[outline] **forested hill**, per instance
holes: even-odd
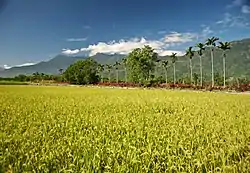
[[[17,67],[10,68],[3,71],[0,70],[0,77],[12,77],[21,74],[31,74],[36,72],[48,74],[58,74],[60,69],[65,69],[71,64],[80,59],[86,59],[86,57],[80,57],[61,55],[59,55],[48,61],[29,66]],[[227,72],[227,76],[235,76],[233,77],[240,76],[250,76],[250,39],[246,39],[242,40],[236,41],[231,42],[232,49],[227,52],[227,59],[226,64]],[[99,53],[92,57],[97,61],[102,64],[112,64],[117,61],[119,61],[125,56],[117,54],[111,55]],[[189,58],[184,56],[178,57],[176,67],[177,75],[188,75],[189,71]],[[203,67],[205,75],[207,74],[209,76],[211,73],[211,67],[210,50],[206,49],[204,53],[203,60]],[[215,50],[214,63],[214,68],[215,72],[222,73],[222,50]],[[194,73],[199,73],[199,59],[196,54],[193,58]],[[162,59],[166,59],[170,60],[170,65],[171,65],[171,61],[170,57],[166,56],[167,57],[159,57]],[[169,71],[171,74],[171,66]]]
[[[228,77],[250,77],[250,39],[246,39],[238,41],[233,41],[231,44],[231,49],[226,52],[227,57],[226,58],[226,72]],[[178,58],[176,66],[176,70],[179,75],[183,75],[184,74],[188,75],[189,71],[189,57],[183,56],[182,57],[178,57]],[[221,74],[223,73],[223,63],[222,59],[223,53],[221,50],[216,49],[214,53],[214,72],[217,73],[217,72]],[[204,51],[203,60],[203,66],[204,74],[210,76],[211,74],[211,57],[210,50],[208,49]],[[193,59],[193,63],[194,73],[198,73],[199,75],[199,57],[196,53]],[[169,59],[171,63],[171,61],[170,57],[166,57],[163,59]]]

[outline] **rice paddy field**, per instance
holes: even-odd
[[[0,86],[0,172],[135,172],[228,172],[250,172],[250,95],[236,95],[220,93],[170,91],[164,90],[146,90],[136,89],[132,90],[100,88],[74,87],[11,86]]]

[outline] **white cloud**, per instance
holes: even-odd
[[[198,34],[194,33],[185,33],[171,32],[170,34],[166,35],[165,36],[163,39],[164,42],[167,43],[185,43],[194,41],[196,38],[197,40]]]
[[[242,12],[242,13],[246,14],[250,13],[250,6],[246,5],[243,5],[241,10]]]
[[[15,65],[15,67],[30,66],[36,64],[34,63],[26,63],[19,65]]]
[[[3,65],[4,69],[9,69],[13,67],[17,67],[30,66],[36,64],[34,63],[25,63],[23,64],[11,66],[7,65]]]
[[[225,13],[223,19],[217,22],[217,24],[221,24],[226,25],[233,21],[234,20],[231,14],[227,13]]]
[[[209,36],[215,32],[209,27],[211,26],[205,26],[205,25],[201,27],[203,28],[200,35],[198,36],[204,39],[205,38]]]
[[[216,24],[223,24],[225,22],[221,20],[219,21],[217,21]]]
[[[168,32],[166,31],[162,30],[157,32],[159,34],[166,34]]]
[[[177,53],[177,54],[182,56],[183,52],[174,50],[168,50],[167,48],[172,45],[164,42],[164,39],[158,40],[146,40],[146,39],[142,37],[143,38],[132,38],[128,40],[120,39],[122,40],[116,41],[104,42],[100,42],[96,44],[90,45],[89,46],[84,48],[71,50],[72,49],[63,49],[62,53],[70,55],[72,54],[76,54],[82,52],[88,53],[91,57],[92,56],[98,53],[115,54],[115,53],[122,54],[126,54],[130,53],[133,49],[137,48],[141,48],[145,46],[143,45],[148,45],[152,47],[160,55],[169,55],[173,53]]]
[[[241,6],[244,2],[244,0],[234,0],[231,4],[227,5],[227,8],[231,8],[237,6]]]
[[[83,28],[86,29],[91,29],[91,26],[87,25],[84,25]]]
[[[87,38],[68,38],[67,41],[70,42],[82,42],[87,40]]]
[[[136,48],[140,48],[144,46],[145,45],[149,45],[153,48],[156,49],[160,49],[164,47],[165,45],[163,42],[155,40],[147,40],[144,38],[138,39],[140,38],[133,38],[127,41],[125,40],[120,40],[117,42],[113,41],[108,43],[102,42],[100,42],[94,45],[90,45],[86,48],[82,48],[81,51],[88,52],[89,52],[90,55],[94,55],[97,53],[103,53],[112,54],[116,53],[127,54]]]
[[[175,53],[178,55],[176,56],[181,56],[185,54],[183,51],[169,50],[158,50],[157,53],[161,56],[172,55],[170,54]]]
[[[70,55],[79,53],[81,51],[78,49],[73,49],[75,50],[67,49],[63,49],[62,52],[64,54]]]
[[[241,8],[241,12],[244,14],[246,14],[250,13],[250,11],[249,0],[234,0],[231,4],[227,5],[227,8],[239,7]]]
[[[10,69],[12,67],[8,65],[3,65],[4,69]]]
[[[249,27],[249,23],[247,18],[243,16],[234,16],[229,13],[225,13],[224,16],[224,18],[223,19],[216,22],[216,24],[221,25],[225,28],[232,27],[248,28]]]

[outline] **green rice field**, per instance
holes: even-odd
[[[231,173],[236,172],[250,172],[250,95],[237,95],[221,93],[198,92],[184,91],[128,89],[91,88],[83,87],[63,87],[23,86],[7,86],[0,86],[0,172],[114,172],[128,172],[132,173],[143,172],[219,172]]]

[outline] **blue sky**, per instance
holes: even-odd
[[[129,52],[134,48],[149,44],[161,55],[166,55],[172,52],[182,53],[186,47],[194,44],[199,41],[204,41],[206,37],[217,36],[223,40],[235,40],[250,37],[250,0],[185,0],[123,0],[35,0],[0,0],[0,7],[5,7],[0,10],[0,66],[11,66],[29,63],[35,63],[43,60],[47,60],[60,53],[75,55],[83,54],[92,55],[96,53],[121,53],[125,54]],[[4,1],[7,2],[5,6],[2,5]]]

